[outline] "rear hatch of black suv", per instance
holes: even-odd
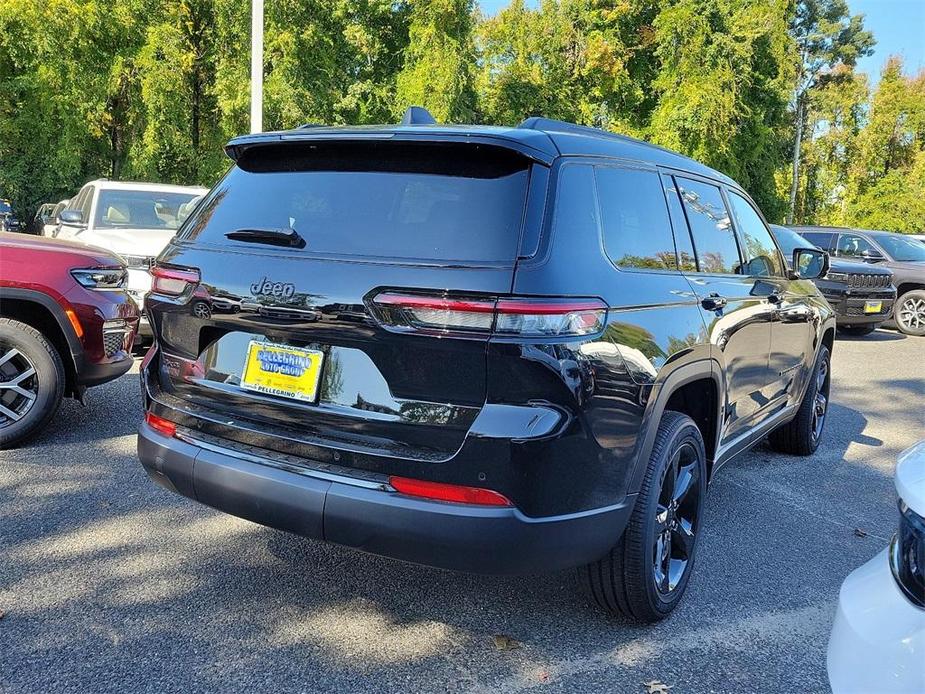
[[[259,138],[231,149],[237,164],[205,198],[158,261],[154,288],[146,304],[157,337],[158,351],[146,374],[148,394],[170,405],[201,441],[279,457],[296,465],[309,460],[362,474],[424,476],[421,468],[453,459],[486,402],[488,341],[498,328],[499,297],[509,296],[523,235],[534,238],[542,216],[528,214],[528,197],[545,200],[545,168],[525,149],[462,137],[424,141],[361,133],[344,139],[306,136],[295,143]],[[513,315],[526,313],[520,304],[510,307]]]

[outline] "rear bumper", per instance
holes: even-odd
[[[529,518],[516,509],[464,505],[418,499],[398,494],[384,482],[317,474],[311,471],[243,458],[235,452],[197,445],[194,438],[166,438],[143,423],[139,431],[138,455],[148,475],[161,486],[222,511],[275,528],[393,558],[441,568],[489,574],[541,573],[579,566],[603,556],[624,532],[635,497],[628,497],[621,505],[550,518]]]

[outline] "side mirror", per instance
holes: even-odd
[[[85,224],[82,211],[76,209],[70,208],[62,211],[59,216],[59,220],[61,224],[69,226],[85,226]]]
[[[798,248],[793,251],[793,272],[792,274],[794,279],[816,279],[824,277],[829,270],[830,262],[828,253],[815,248]]]
[[[884,256],[877,251],[866,250],[861,253],[861,258],[866,262],[878,262],[884,260]]]

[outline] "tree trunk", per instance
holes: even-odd
[[[793,224],[795,215],[797,195],[799,184],[799,177],[801,150],[801,145],[804,116],[804,104],[803,95],[797,96],[796,109],[796,127],[795,138],[792,161],[792,182],[790,195],[789,210],[787,217],[787,224]]]

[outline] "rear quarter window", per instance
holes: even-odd
[[[518,252],[529,174],[529,161],[514,153],[491,146],[390,143],[319,143],[267,146],[244,156],[201,204],[180,233],[182,238],[211,244],[234,245],[254,251],[257,245],[227,240],[226,233],[241,229],[295,229],[307,244],[299,253],[469,263],[513,262]]]
[[[659,174],[653,171],[603,166],[595,167],[595,176],[601,215],[601,221],[605,250],[612,261],[620,267],[627,268],[677,270],[677,259],[671,224]]]

